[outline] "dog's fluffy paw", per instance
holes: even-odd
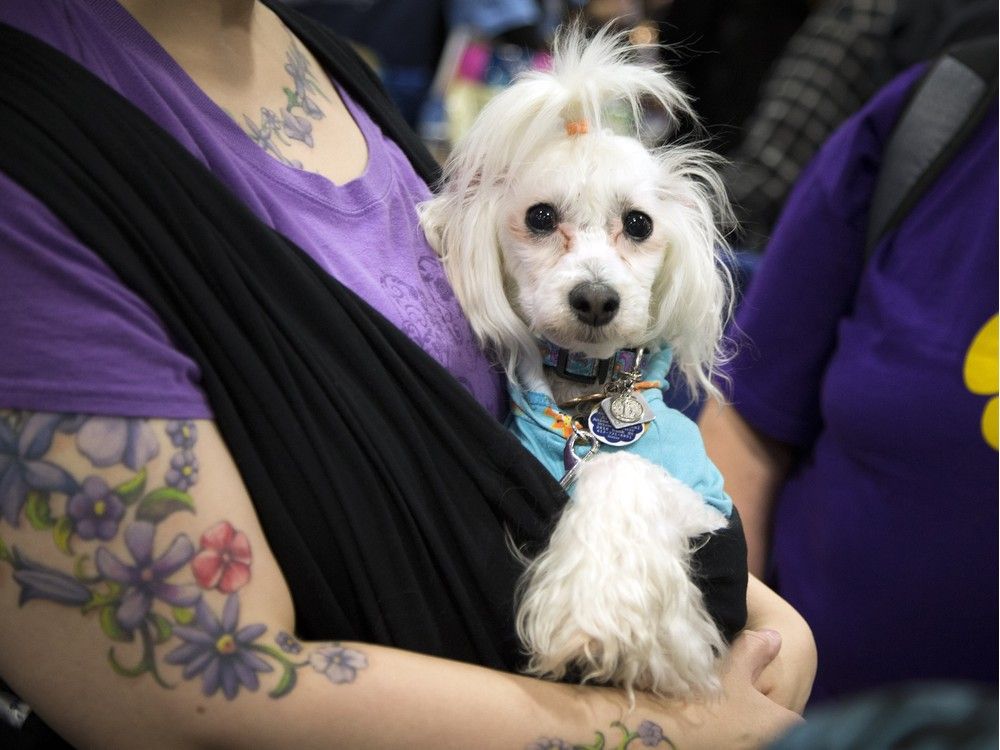
[[[701,593],[691,579],[689,569],[693,537],[721,528],[727,522],[720,513],[706,504],[698,494],[654,464],[625,452],[597,457],[583,468],[568,504],[544,552],[530,563],[523,578],[517,630],[530,655],[529,672],[558,680],[566,676],[677,697],[710,695],[718,691],[717,664],[725,644],[704,606]]]

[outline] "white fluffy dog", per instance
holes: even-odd
[[[594,406],[586,396],[629,392],[628,365],[614,366],[617,351],[633,347],[654,353],[672,350],[673,365],[693,390],[711,390],[731,283],[718,254],[722,243],[717,226],[728,209],[709,154],[690,146],[649,147],[642,142],[641,110],[656,104],[672,119],[692,115],[688,101],[663,70],[643,66],[622,36],[603,31],[590,40],[574,27],[557,39],[553,72],[527,74],[491,101],[447,162],[441,192],[419,208],[427,238],[441,256],[455,292],[481,342],[499,356],[516,391],[543,394],[550,403]],[[692,540],[726,526],[726,516],[689,486],[649,460],[605,446],[576,470],[572,494],[545,551],[527,565],[516,620],[532,673],[557,679],[568,676],[676,696],[709,695],[717,689],[716,665],[726,646],[691,575]],[[566,351],[575,363],[610,362],[609,381],[582,382],[566,369]],[[594,442],[582,411],[576,430],[566,429],[572,440]],[[696,428],[685,419],[685,439],[701,450]],[[563,357],[562,366],[545,367],[543,352]],[[579,455],[571,444],[567,466]]]

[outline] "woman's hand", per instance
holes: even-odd
[[[722,677],[724,700],[729,705],[725,713],[732,713],[737,729],[742,728],[745,732],[746,746],[755,747],[767,744],[802,720],[798,710],[760,689],[762,682],[771,683],[769,675],[777,664],[780,669],[785,647],[782,636],[776,630],[744,630],[733,642]],[[784,691],[777,688],[773,691],[784,697]]]
[[[788,603],[755,577],[751,576],[748,583],[748,629],[760,631],[771,630],[780,634],[781,648],[774,658],[755,676],[754,683],[758,690],[773,701],[786,708],[801,714],[809,697],[816,671],[817,659],[816,647],[810,628],[803,618]]]
[[[705,748],[764,748],[803,719],[798,714],[774,702],[755,687],[761,676],[778,657],[783,647],[781,636],[774,630],[744,630],[733,642],[722,672],[722,695],[718,700],[688,705],[687,710],[674,718],[672,725],[678,727],[674,739],[684,740],[684,747]],[[669,719],[664,726],[672,726]]]

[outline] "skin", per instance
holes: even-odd
[[[247,120],[259,126],[262,106],[279,113],[288,104],[284,90],[293,84],[284,66],[292,37],[273,13],[260,4],[243,0],[220,0],[216,2],[200,2],[196,0],[127,0],[121,3],[179,64],[198,86],[245,131],[251,131]],[[311,97],[322,112],[322,117],[310,120],[313,137],[313,147],[292,139],[278,145],[286,161],[300,162],[304,169],[322,175],[340,186],[363,174],[369,155],[364,138],[330,81],[325,75],[315,75],[321,68],[303,44],[295,44],[305,57],[317,88]],[[302,109],[294,109],[296,114],[304,116]]]
[[[701,413],[698,422],[708,456],[719,469],[725,479],[725,489],[739,510],[743,521],[748,550],[748,563],[752,586],[763,586],[757,578],[764,576],[770,539],[770,521],[776,492],[787,475],[793,459],[791,448],[759,433],[744,420],[735,408],[716,399],[709,399]],[[764,672],[762,689],[775,700],[798,711],[803,710],[808,699],[815,672],[815,660],[811,673],[787,668],[779,659]],[[796,648],[815,655],[815,644],[808,629],[787,629],[788,638],[803,638]]]
[[[126,565],[135,557],[126,537],[153,490],[180,486],[171,471],[179,448],[165,420],[145,421],[157,449],[138,467],[119,459],[98,467],[81,447],[84,431],[54,433],[40,460],[58,468],[80,485],[93,476],[121,492],[144,471],[144,496],[128,506],[110,538],[84,539],[75,523],[61,550],[54,527],[32,525],[27,504],[12,519],[0,520],[0,640],[19,647],[0,650],[0,675],[56,729],[78,747],[252,747],[527,748],[546,736],[586,746],[600,731],[617,743],[618,720],[634,733],[643,721],[653,722],[679,747],[759,747],[798,720],[802,691],[784,687],[809,682],[816,662],[807,627],[788,605],[756,581],[748,591],[752,627],[735,642],[724,670],[722,699],[712,704],[682,704],[639,695],[632,712],[620,691],[551,683],[370,644],[296,642],[297,654],[282,651],[282,635],[296,632],[288,586],[271,553],[240,475],[212,422],[196,421],[197,479],[183,490],[190,502],[157,521],[152,552],[158,560],[182,537],[190,542],[192,555],[206,553],[205,538],[224,524],[242,536],[249,550],[248,576],[236,590],[225,591],[186,562],[167,577],[170,584],[199,589],[200,601],[218,617],[232,600],[238,604],[239,629],[253,625],[255,654],[273,669],[260,672],[257,690],[242,684],[229,699],[219,688],[209,694],[206,673],[184,677],[184,664],[170,661],[186,643],[183,633],[197,605],[173,607],[156,598],[129,641],[120,639],[123,598],[99,608],[42,597],[23,601],[25,572],[12,562],[14,553],[67,577],[75,570],[103,579],[90,592],[104,593],[110,579],[93,562],[112,555]],[[221,108],[237,116],[281,106],[289,35],[268,10],[248,2],[131,0],[123,4]],[[342,185],[362,172],[368,160],[363,138],[325,76],[318,76],[316,99],[325,116],[313,121],[313,146],[292,140],[283,156]],[[154,613],[171,626],[146,653],[146,669],[131,677],[112,667],[111,659],[128,670],[144,658],[141,631],[153,632]],[[52,490],[45,501],[53,523],[69,517],[73,492]],[[4,412],[11,429],[51,415]],[[274,699],[282,672],[291,668],[298,677],[294,686]],[[233,648],[232,639],[212,637],[213,659]],[[348,654],[351,668],[335,668],[323,654]],[[792,708],[771,701],[762,689]]]
[[[708,402],[700,415],[699,424],[707,453],[725,478],[725,489],[739,509],[744,525],[748,548],[748,563],[750,572],[759,577],[764,575],[770,535],[770,523],[775,494],[788,472],[792,459],[792,453],[788,447],[762,435],[749,425],[733,407],[714,399]]]

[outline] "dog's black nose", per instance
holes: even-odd
[[[620,298],[617,292],[607,284],[590,282],[585,282],[577,285],[570,292],[568,296],[569,305],[573,309],[578,320],[586,324],[596,327],[604,326],[615,317],[620,305]]]

